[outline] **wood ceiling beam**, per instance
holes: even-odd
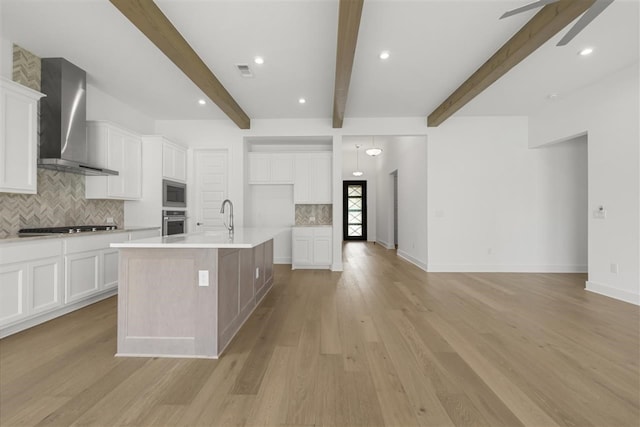
[[[364,0],[340,0],[339,9],[338,35],[337,44],[336,69],[334,91],[333,114],[333,128],[341,128],[343,124],[345,108],[347,100],[350,81],[354,59],[361,16]]]
[[[556,3],[546,5],[474,73],[428,116],[427,121],[428,126],[434,127],[439,125],[519,63],[573,21],[595,3],[595,0],[561,0]]]
[[[110,0],[113,5],[126,17],[179,68],[241,129],[250,129],[250,119],[207,66],[159,8],[152,0]]]

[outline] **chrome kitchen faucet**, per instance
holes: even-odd
[[[232,237],[234,232],[233,210],[233,204],[229,199],[225,199],[222,203],[220,211],[221,215],[225,213],[225,204],[229,204],[230,209],[229,210],[229,225],[227,225],[223,218],[223,223],[228,230],[229,232],[229,236]]]

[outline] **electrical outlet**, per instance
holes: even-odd
[[[309,221],[313,223],[314,221],[315,223],[316,217],[314,216],[310,216],[309,219]]]
[[[114,218],[112,217],[107,217],[106,220],[106,224],[114,224]]]
[[[208,287],[209,285],[209,271],[207,270],[199,270],[198,272],[198,276],[199,280],[198,285],[201,287]]]
[[[491,255],[493,253],[493,249],[490,247],[488,248],[487,249],[487,254]]]
[[[616,263],[611,263],[610,265],[610,269],[611,273],[616,274],[620,273],[619,272],[619,265]]]

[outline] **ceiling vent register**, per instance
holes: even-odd
[[[247,64],[236,64],[236,68],[238,69],[240,73],[243,78],[250,78],[254,77],[254,76],[250,68]]]

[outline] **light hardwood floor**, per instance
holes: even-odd
[[[116,302],[115,297],[0,341],[0,425],[201,426],[211,425],[460,426],[638,426],[640,422],[639,308],[584,291],[585,274],[427,274],[396,257],[395,252],[367,243],[345,244],[345,270],[343,274],[324,271],[291,271],[285,266],[276,266],[274,287],[219,360],[140,358],[116,358]]]

